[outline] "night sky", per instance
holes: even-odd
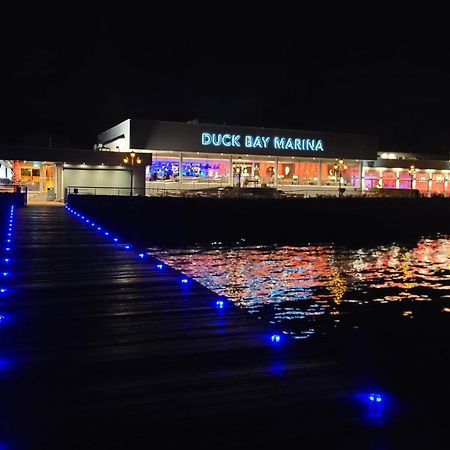
[[[56,36],[23,36],[11,26],[11,30],[2,32],[2,80],[0,144],[48,145],[48,136],[52,136],[54,146],[92,147],[99,132],[127,118],[185,121],[197,118],[215,123],[314,130],[354,132],[378,135],[380,149],[448,154],[450,146],[450,66],[448,61],[449,47],[442,45],[409,45],[392,43],[385,45],[323,43],[289,40],[162,40],[152,36],[140,36],[132,42],[101,28],[87,37],[76,38],[62,32]]]

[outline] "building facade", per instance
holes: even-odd
[[[354,134],[228,126],[212,124],[151,121],[129,119],[98,135],[98,149],[113,152],[131,152],[152,153],[152,164],[146,168],[146,195],[158,195],[162,192],[179,192],[185,190],[201,190],[226,186],[243,187],[274,187],[287,193],[307,196],[328,195],[339,195],[339,190],[345,187],[345,195],[360,195],[380,190],[418,190],[422,196],[449,195],[450,162],[445,156],[423,159],[420,155],[379,151],[376,137]]]
[[[423,196],[450,196],[450,164],[448,156],[425,157],[415,154],[380,151],[376,137],[356,134],[259,128],[197,123],[185,123],[128,119],[100,134],[93,149],[22,148],[0,147],[0,166],[1,190],[8,189],[8,185],[27,188],[29,200],[50,200],[63,201],[67,193],[114,195],[183,195],[189,192],[210,194],[226,187],[253,188],[271,187],[290,195],[307,197],[322,196],[383,194],[387,195],[417,193]]]

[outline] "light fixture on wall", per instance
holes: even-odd
[[[133,194],[133,185],[134,169],[134,165],[140,165],[142,162],[141,158],[133,151],[128,154],[123,158],[123,162],[128,165],[131,166],[131,177],[130,196],[134,195]]]

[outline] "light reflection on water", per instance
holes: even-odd
[[[442,237],[434,239],[423,239],[413,247],[405,247],[397,245],[355,249],[327,245],[300,247],[246,247],[173,250],[156,253],[163,261],[193,278],[218,294],[226,296],[239,306],[265,320],[278,324],[283,331],[298,339],[305,339],[318,334],[326,334],[330,329],[342,326],[342,321],[355,328],[359,327],[362,314],[392,308],[392,313],[403,319],[414,319],[418,303],[429,302],[443,313],[448,313],[450,305],[450,237]]]

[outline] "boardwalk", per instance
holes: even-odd
[[[169,268],[160,271],[151,259],[138,257],[136,252],[113,245],[111,237],[98,233],[60,207],[30,206],[16,210],[8,294],[1,297],[0,354],[1,397],[0,448],[84,449],[91,448],[272,448],[275,444],[345,440],[364,428],[357,409],[348,400],[354,386],[353,381],[329,358],[297,341],[286,341],[280,346],[271,346],[269,337],[273,331],[268,325],[228,303],[222,311],[215,308],[215,295],[194,282],[184,285],[180,283],[180,274]]]

